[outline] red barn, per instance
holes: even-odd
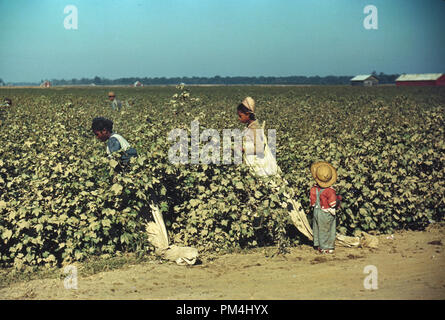
[[[432,73],[428,74],[406,74],[399,76],[396,80],[396,86],[445,86],[445,74],[439,73]]]
[[[45,81],[41,83],[40,86],[40,87],[44,87],[46,88],[51,87],[51,82],[49,81]]]

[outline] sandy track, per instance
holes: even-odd
[[[44,279],[14,284],[9,287],[0,289],[0,299],[179,299],[232,300],[267,299],[278,300],[319,299],[445,299],[445,260],[443,247],[445,230],[445,226],[433,225],[426,231],[419,232],[407,231],[396,233],[393,240],[379,235],[380,244],[378,249],[360,249],[337,248],[335,255],[321,255],[308,246],[295,247],[285,256],[266,257],[264,250],[256,250],[248,253],[223,255],[192,267],[185,267],[157,261],[152,261],[86,277],[78,273],[78,290],[66,290],[61,279]],[[365,277],[364,268],[368,265],[374,265],[377,269],[377,290],[365,289],[364,284]]]

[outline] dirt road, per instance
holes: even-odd
[[[85,277],[79,271],[77,291],[65,289],[63,279],[43,279],[14,284],[9,287],[0,289],[0,299],[180,299],[231,300],[268,299],[277,300],[318,299],[445,299],[445,271],[444,242],[445,227],[436,224],[421,232],[405,231],[394,234],[394,239],[388,239],[386,235],[379,236],[379,249],[363,249],[337,248],[335,255],[321,255],[306,245],[294,248],[285,256],[266,257],[264,249],[243,253],[223,255],[211,260],[204,260],[202,264],[189,267],[155,261],[125,267],[117,270],[100,273]],[[364,273],[365,267],[375,265],[375,277],[377,289],[366,289],[364,284],[371,285],[371,273]]]

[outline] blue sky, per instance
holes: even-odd
[[[42,79],[67,79],[98,76],[113,79],[123,77],[226,76],[351,75],[369,73],[373,71],[389,73],[416,73],[445,72],[445,0],[199,0],[106,0],[0,0],[0,78],[7,82],[38,81]],[[78,9],[78,30],[64,29],[64,7],[72,4]],[[364,29],[363,22],[367,15],[363,11],[366,5],[374,5],[378,11],[378,30]]]

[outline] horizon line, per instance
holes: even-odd
[[[292,77],[319,78],[335,77],[339,78],[344,77],[353,77],[359,75],[380,75],[380,74],[388,76],[400,75],[405,73],[388,73],[380,72],[378,73],[363,73],[352,75],[332,75],[332,74],[323,76],[317,75],[291,75],[281,76],[267,75],[245,76],[247,75],[225,76],[218,75],[210,76],[156,76],[152,77],[144,76],[129,76],[123,77],[109,78],[98,76],[91,77],[69,78],[44,78],[39,81],[5,81],[3,78],[3,83],[7,84],[8,83],[12,84],[17,83],[42,83],[42,81],[61,81],[80,80],[84,79],[88,80],[92,80],[97,77],[101,79],[113,81],[120,80],[125,80],[133,78],[136,79],[164,79],[187,78],[205,78],[210,79],[218,77],[221,78],[288,78]],[[436,73],[444,73],[442,72],[433,72]]]

